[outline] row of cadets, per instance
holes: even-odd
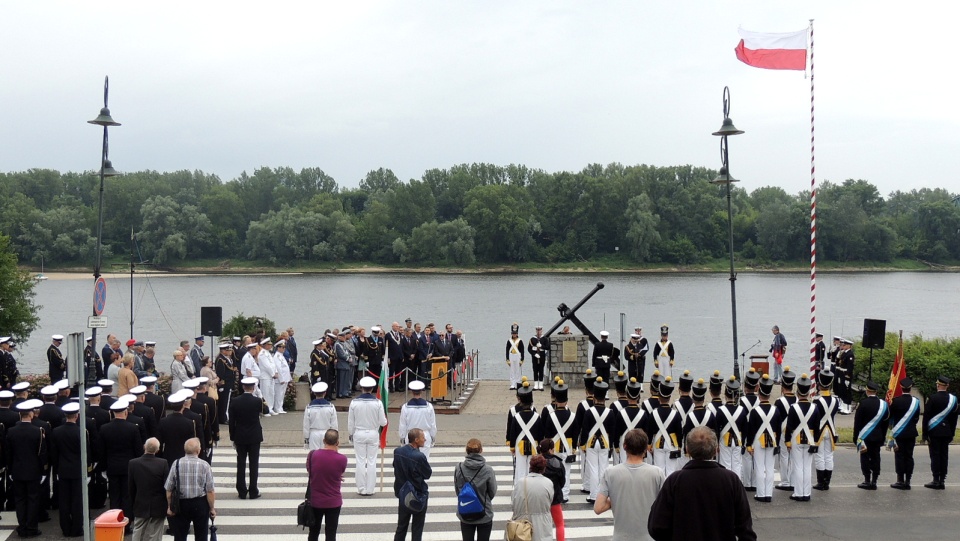
[[[612,450],[611,439],[615,417],[612,413],[613,409],[605,407],[605,402],[609,385],[601,377],[597,377],[593,385],[594,404],[586,410],[580,427],[579,446],[583,454],[583,466],[585,475],[588,471],[591,481],[587,503],[595,503],[601,480],[609,464],[609,456]]]
[[[682,443],[679,439],[683,428],[678,410],[670,406],[670,398],[674,389],[674,384],[671,377],[667,376],[658,384],[659,406],[653,410],[648,425],[654,435],[650,440],[650,445],[653,452],[653,464],[663,470],[666,476],[679,468],[679,460],[682,453]]]
[[[813,463],[813,456],[818,450],[817,446],[820,436],[820,410],[809,399],[813,382],[805,372],[796,382],[797,400],[790,409],[788,416],[787,425],[783,437],[787,442],[787,446],[790,450],[791,480],[794,486],[794,491],[790,498],[796,501],[810,501],[810,495],[812,490],[811,471]]]
[[[781,434],[781,422],[778,410],[770,401],[774,383],[768,374],[764,374],[760,381],[758,403],[751,409],[747,422],[747,429],[745,437],[748,452],[751,456],[756,484],[756,494],[753,498],[759,502],[770,503],[772,498],[775,471],[774,456],[779,453],[779,446]]]
[[[615,417],[614,429],[615,435],[615,452],[614,457],[621,463],[626,462],[627,455],[623,445],[624,437],[630,430],[638,428],[647,431],[647,412],[639,405],[639,400],[642,394],[642,383],[638,381],[636,377],[631,377],[625,386],[626,405],[620,408]]]
[[[562,491],[564,504],[569,500],[570,486],[570,473],[572,464],[576,459],[576,447],[579,437],[579,430],[574,413],[568,407],[569,388],[561,378],[555,377],[551,389],[552,403],[543,408],[541,415],[542,434],[543,438],[551,438],[554,442],[554,453],[563,461],[565,473],[565,481]]]
[[[514,486],[529,473],[529,461],[536,453],[538,442],[543,438],[539,413],[533,408],[533,389],[525,377],[520,383],[516,392],[518,403],[508,414],[506,441],[514,458]]]
[[[719,463],[725,468],[740,476],[742,472],[743,437],[746,429],[747,412],[745,407],[736,399],[742,386],[735,376],[731,375],[725,385],[725,403],[717,409],[717,424],[719,428]]]
[[[794,390],[797,374],[791,370],[790,366],[785,366],[781,378],[781,395],[774,404],[779,416],[781,434],[785,431],[788,414],[791,407],[797,401]],[[795,490],[790,480],[791,473],[789,455],[789,451],[786,445],[785,438],[781,438],[779,444],[779,451],[775,460],[778,464],[777,468],[780,473],[781,481],[775,488],[779,490]],[[830,461],[832,470],[832,450]],[[820,479],[820,474],[818,470],[818,483]],[[818,465],[820,459],[818,454]]]
[[[576,447],[580,447],[580,440],[579,433],[589,409],[593,408],[594,402],[594,385],[597,377],[593,375],[592,369],[588,368],[583,377],[585,397],[578,405],[575,414],[575,425],[577,429]],[[594,484],[599,483],[599,479],[592,478],[592,471],[586,466],[585,459],[585,455],[581,455],[580,467],[582,484],[581,489],[581,493],[586,494],[590,494]]]
[[[828,490],[832,477],[834,466],[834,454],[838,440],[838,432],[835,423],[835,419],[840,407],[840,401],[831,392],[834,375],[832,370],[824,369],[817,374],[818,395],[815,402],[820,414],[818,446],[818,451],[815,457],[815,464],[817,479],[817,484],[812,487],[817,490]]]
[[[744,380],[744,394],[740,398],[740,404],[744,407],[745,413],[745,418],[749,418],[750,413],[759,401],[759,397],[755,394],[761,378],[761,374],[751,367],[746,374]],[[756,490],[753,460],[742,460],[741,475],[741,479],[745,489],[749,492],[753,492]],[[750,442],[746,441],[744,446]]]

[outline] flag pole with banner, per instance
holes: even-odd
[[[380,453],[380,491],[383,492],[384,478],[384,459],[387,435],[389,427],[389,411],[388,406],[389,402],[388,389],[388,362],[382,362],[378,385],[377,397],[383,405],[384,413],[388,420],[387,424],[381,428],[379,445]]]
[[[900,385],[900,381],[907,377],[905,362],[903,351],[902,330],[899,333],[899,341],[897,353],[892,367],[886,395],[886,400],[889,404],[895,398],[904,394]]]

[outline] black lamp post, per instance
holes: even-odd
[[[730,104],[730,94],[728,86],[723,89],[723,113],[724,117],[721,129],[712,134],[721,137],[721,155],[722,165],[718,175],[711,183],[717,185],[726,185],[726,194],[729,228],[730,281],[731,295],[733,351],[734,374],[739,380],[740,376],[740,369],[738,358],[737,318],[736,303],[736,275],[734,265],[733,227],[732,218],[731,184],[738,181],[732,177],[730,173],[728,157],[728,136],[741,134],[745,132],[736,128],[729,116]]]

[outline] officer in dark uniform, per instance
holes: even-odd
[[[155,392],[155,385],[157,380],[157,376],[148,376],[140,379],[140,383],[146,387],[146,392],[143,400],[145,404],[153,410],[158,429],[159,429],[159,422],[165,415],[165,400]]]
[[[88,386],[91,386],[101,379],[105,377],[103,361],[101,357],[93,345],[93,337],[86,337],[86,345],[83,352],[84,358],[85,380]]]
[[[31,405],[34,411],[31,423],[43,430],[45,444],[45,448],[48,454],[46,462],[49,466],[50,437],[52,432],[51,424],[39,418],[39,410],[43,404],[40,400],[35,399],[31,399],[23,402]],[[51,475],[45,475],[41,481],[40,496],[40,509],[39,522],[45,522],[50,520],[47,510],[51,508],[51,500],[50,495],[52,482]]]
[[[206,451],[201,458],[211,464],[215,442],[219,441],[220,428],[220,424],[217,417],[218,412],[216,401],[208,395],[209,378],[201,376],[197,380],[199,384],[196,390],[196,394],[193,400],[194,404],[194,411],[200,413],[198,405],[203,406],[207,416],[207,425],[209,429],[209,439]]]
[[[58,396],[58,388],[52,385],[49,385],[42,388],[40,392],[42,398],[43,404],[37,411],[36,417],[42,421],[46,422],[50,427],[47,433],[48,441],[54,430],[66,422],[66,417],[61,407],[56,404],[56,400]],[[53,497],[49,501],[49,509],[58,509],[59,505],[59,489],[57,464],[56,461],[51,459],[50,462],[52,475],[44,482],[48,489],[52,486]],[[52,452],[53,447],[52,443],[49,448]]]
[[[101,400],[102,388],[98,386],[94,386],[84,391],[88,401],[86,408],[87,416],[93,418],[98,430],[104,425],[110,421],[110,415],[108,411],[102,407]]]
[[[527,345],[527,350],[533,363],[533,380],[534,390],[543,391],[544,369],[550,350],[550,344],[548,338],[542,336],[543,326],[536,326],[535,331],[535,336],[530,338]]]
[[[953,438],[955,433],[960,407],[956,396],[946,391],[951,381],[949,377],[941,375],[937,380],[937,392],[930,396],[927,400],[924,408],[922,441],[928,442],[933,479],[931,483],[926,483],[923,487],[940,490],[945,490],[945,479],[948,473],[949,445]]]
[[[179,392],[169,396],[167,402],[172,410],[158,422],[158,439],[161,445],[159,456],[167,460],[170,465],[176,460],[184,456],[184,445],[187,440],[198,436],[194,422],[183,415],[184,406],[184,396]]]
[[[40,496],[42,479],[49,475],[47,440],[42,428],[32,423],[35,407],[42,405],[38,400],[25,401],[17,406],[21,420],[8,432],[4,450],[6,467],[10,473],[14,489],[18,526],[16,530],[19,536],[23,538],[37,537],[42,533],[38,528],[41,509]]]
[[[837,362],[835,368],[835,378],[834,387],[837,397],[841,403],[839,413],[846,415],[851,414],[852,395],[852,391],[851,387],[855,364],[855,356],[852,347],[853,341],[844,338],[841,343],[841,349],[837,356]]]
[[[83,536],[82,491],[82,483],[86,482],[87,468],[81,461],[81,441],[87,446],[88,458],[90,454],[90,439],[89,432],[82,438],[78,422],[79,405],[76,401],[64,405],[65,423],[54,429],[51,438],[51,462],[59,478],[59,519],[61,531],[65,537]]]
[[[375,374],[375,379],[379,379],[386,350],[386,341],[382,335],[382,330],[378,325],[371,327],[371,335],[366,338],[365,347],[365,351],[367,355],[368,369],[371,373]],[[403,389],[400,384],[394,385],[395,380],[390,380],[389,387],[390,391]],[[394,376],[398,368],[391,366],[390,376]],[[404,378],[395,378],[399,380]]]
[[[877,396],[879,385],[875,382],[871,381],[867,383],[866,396],[859,404],[855,415],[853,439],[860,453],[861,470],[864,476],[864,482],[857,485],[860,489],[876,490],[880,469],[880,451],[885,441],[890,415],[888,404]]]
[[[614,345],[608,341],[609,332],[604,330],[600,332],[600,341],[594,347],[591,358],[591,365],[596,376],[602,378],[605,383],[610,379],[611,364],[614,359]]]
[[[109,485],[110,508],[123,510],[125,515],[129,516],[132,511],[132,502],[129,497],[128,476],[128,467],[129,461],[140,456],[143,452],[143,440],[140,432],[136,425],[127,420],[127,413],[128,403],[124,400],[117,400],[111,407],[111,411],[114,416],[113,420],[102,427],[100,431],[103,447],[105,467]]]
[[[201,443],[201,451],[200,456],[205,455],[206,447],[209,440],[209,429],[206,423],[205,417],[194,408],[195,403],[200,411],[204,410],[203,405],[194,400],[195,388],[189,388],[185,385],[193,380],[189,380],[184,383],[184,387],[180,392],[184,398],[185,407],[182,412],[183,416],[189,419],[194,423],[197,436]]]
[[[311,386],[318,382],[326,382],[326,375],[329,358],[329,354],[324,355],[323,351],[325,340],[322,339],[312,341],[313,349],[310,354],[310,380]]]
[[[127,402],[127,406],[126,410],[127,414],[126,420],[135,425],[136,425],[141,437],[141,441],[145,441],[149,436],[145,419],[134,413],[136,401],[135,395],[129,394],[121,397],[119,401]]]
[[[826,356],[826,346],[823,341],[823,333],[815,333],[815,339],[816,339],[814,348],[815,352],[815,367],[817,374],[823,369]]]
[[[6,435],[12,427],[16,425],[20,420],[20,414],[11,408],[12,401],[14,396],[13,392],[8,390],[0,390],[0,432]],[[5,510],[9,511],[14,509],[14,492],[9,470],[4,462],[0,472],[0,510]]]
[[[233,357],[233,345],[227,342],[219,344],[219,353],[215,361],[215,370],[218,378],[217,389],[218,396],[217,403],[217,418],[219,423],[226,423],[226,419],[229,403],[237,389],[237,380],[239,372],[239,365],[236,364]]]
[[[918,434],[917,424],[920,419],[920,399],[911,395],[913,380],[909,378],[903,378],[900,383],[902,394],[891,401],[890,408],[891,443],[893,448],[895,461],[895,469],[897,476],[897,481],[889,486],[901,490],[911,490],[910,484],[914,468],[914,450]]]
[[[49,376],[51,382],[56,382],[62,379],[66,372],[66,362],[64,357],[59,348],[65,338],[61,335],[57,334],[52,336],[52,344],[48,347],[46,355],[48,362]]]
[[[15,346],[11,337],[0,337],[0,388],[5,389],[9,389],[17,380],[19,376],[16,360],[12,352]]]
[[[116,400],[116,397],[112,396],[112,391],[114,383],[111,379],[101,379],[98,383],[101,389],[101,399],[100,401],[101,407],[108,411],[111,411],[111,407]]]
[[[632,333],[629,342],[625,345],[624,352],[624,356],[627,362],[627,370],[629,378],[635,378],[642,384],[644,380],[644,376],[646,355],[649,349],[648,341],[638,333]]]
[[[130,394],[134,396],[135,400],[131,403],[132,409],[131,413],[142,419],[146,430],[146,438],[144,438],[144,442],[151,437],[156,437],[158,428],[154,410],[146,404],[147,387],[143,385],[139,385],[130,389]]]
[[[253,394],[257,382],[256,378],[248,377],[240,380],[245,393],[233,400],[229,412],[229,435],[237,451],[237,463],[236,486],[240,499],[258,499],[261,495],[258,486],[260,446],[263,440],[262,429],[260,418],[262,411],[262,400]],[[246,468],[249,456],[250,478],[248,485],[246,478]]]

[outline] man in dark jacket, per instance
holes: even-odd
[[[132,508],[132,503],[129,497],[128,482],[128,468],[130,460],[139,457],[143,451],[143,441],[139,428],[127,419],[128,402],[119,400],[111,406],[111,410],[115,416],[113,420],[102,427],[100,431],[109,486],[109,496],[111,509],[122,509],[125,515],[130,516]]]
[[[38,400],[27,400],[17,406],[21,421],[8,431],[6,443],[4,447],[5,461],[12,482],[15,495],[17,523],[17,533],[22,538],[41,536],[41,531],[37,527],[40,514],[40,494],[41,480],[49,474],[46,441],[43,429],[33,424],[34,409],[41,405]]]
[[[738,476],[714,461],[719,449],[715,431],[706,426],[695,428],[688,436],[684,447],[691,460],[684,467],[667,477],[651,509],[647,525],[649,534],[658,541],[682,540],[686,541],[711,540],[729,540],[750,541],[758,539],[752,527],[752,519],[746,492]],[[689,513],[690,509],[697,509],[698,513]]]
[[[257,488],[260,446],[263,439],[260,417],[262,413],[263,402],[253,394],[258,381],[255,377],[246,377],[241,380],[244,393],[232,401],[228,412],[229,422],[229,434],[237,453],[236,486],[240,499],[246,499],[249,493],[250,499],[257,499],[262,495]],[[246,467],[249,456],[250,479],[249,486],[246,481]]]
[[[889,486],[901,490],[911,490],[910,484],[914,468],[914,450],[918,434],[917,425],[920,418],[920,399],[911,395],[911,389],[914,381],[910,378],[904,378],[899,382],[903,393],[891,401],[890,410],[890,417],[891,437],[893,444],[897,481]]]
[[[928,442],[933,480],[929,483],[924,484],[924,487],[937,490],[945,490],[945,478],[948,472],[949,444],[953,440],[958,420],[958,412],[960,408],[957,397],[947,392],[947,388],[951,382],[950,378],[942,375],[937,379],[937,391],[927,399],[924,409],[922,421],[922,441]]]
[[[417,512],[413,512],[401,501],[398,506],[399,511],[398,524],[395,535],[394,541],[405,541],[407,530],[412,518],[411,541],[421,541],[427,507],[428,487],[426,480],[432,476],[432,469],[427,459],[419,449],[425,442],[425,434],[421,429],[415,428],[409,431],[407,437],[408,444],[397,448],[394,452],[393,465],[395,478],[394,485],[395,496],[400,497],[401,488],[407,481],[411,483],[417,494],[422,498],[423,508]]]
[[[59,521],[62,532],[65,537],[83,536],[82,491],[82,483],[86,482],[87,468],[81,461],[81,440],[87,445],[88,458],[91,454],[89,433],[82,440],[78,423],[79,404],[75,402],[64,404],[65,422],[53,430],[51,438],[51,462],[59,478]]]
[[[171,408],[171,412],[162,418],[158,424],[158,437],[161,444],[160,456],[170,464],[184,456],[184,445],[188,439],[199,437],[193,421],[185,417],[182,413],[185,408],[183,395],[178,392],[168,398],[168,402]]]
[[[886,402],[880,399],[877,395],[880,386],[871,380],[867,385],[866,396],[859,404],[856,410],[853,439],[860,454],[861,469],[864,476],[864,482],[857,485],[860,489],[876,490],[880,469],[881,456],[880,451],[885,441],[889,419],[889,408]]]
[[[169,465],[167,461],[156,456],[161,444],[156,438],[149,438],[144,445],[144,454],[130,461],[128,468],[128,484],[133,513],[133,523],[134,537],[147,541],[162,541],[167,505],[164,484],[169,472]]]

